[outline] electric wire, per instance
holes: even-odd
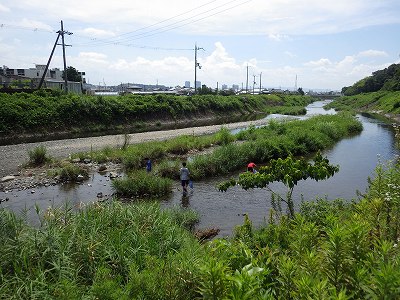
[[[240,0],[233,0],[199,13],[195,15],[149,31],[131,35],[133,33],[147,29],[169,21],[197,10],[214,2],[214,0],[174,16],[150,25],[122,34],[112,38],[102,39],[91,38],[74,34],[74,36],[68,36],[70,37],[72,46],[77,47],[94,47],[111,45],[118,46],[123,46],[135,48],[155,50],[176,51],[193,51],[193,48],[184,48],[162,47],[141,45],[130,43],[135,40],[156,35],[191,24],[195,23],[245,4],[253,0],[248,0],[204,16],[200,18],[193,20],[195,18],[224,7]],[[30,27],[4,24],[0,24],[0,30],[4,28],[8,28],[33,31],[37,32],[56,33],[56,30],[51,30],[35,27]],[[75,38],[86,38],[91,40],[91,42],[83,43],[72,43]],[[121,39],[118,38],[123,36],[127,36]]]
[[[219,14],[250,2],[253,0],[248,0],[232,6],[230,6],[224,9],[221,9],[213,13],[194,20],[193,19],[200,16],[216,10],[216,9],[226,7],[227,4],[231,4],[240,0],[235,0],[223,4],[208,10],[202,12],[190,17],[184,19],[149,31],[136,34],[126,37],[122,39],[116,39],[116,37],[107,39],[93,41],[92,43],[89,42],[85,44],[79,44],[76,46],[92,46],[111,45],[109,44],[118,45],[122,45],[128,42],[136,40],[143,38],[152,36],[169,31],[188,25],[198,22],[205,19]]]

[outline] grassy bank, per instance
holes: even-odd
[[[379,112],[383,114],[387,114],[400,115],[400,91],[380,91],[378,92],[365,93],[352,96],[344,96],[337,99],[328,105],[326,106],[330,108],[334,108],[337,110],[350,110],[368,112]]]
[[[68,95],[55,91],[37,91],[32,94],[22,93],[8,94],[0,93],[0,137],[15,134],[21,134],[69,132],[73,133],[121,131],[127,131],[135,129],[145,131],[146,124],[153,123],[160,127],[163,122],[182,122],[206,116],[213,118],[231,115],[243,115],[266,112],[268,107],[303,107],[312,102],[312,98],[308,96],[284,95],[253,95],[231,96],[202,95],[186,96],[160,95],[93,96],[69,94]]]
[[[197,242],[188,229],[196,218],[190,211],[162,210],[155,204],[122,205],[117,203],[90,206],[81,211],[73,213],[71,209],[50,210],[46,213],[39,228],[30,227],[10,212],[0,211],[1,237],[2,244],[0,254],[0,299],[254,299],[398,299],[400,295],[400,258],[398,245],[400,221],[398,184],[400,180],[400,166],[396,164],[388,167],[377,166],[375,179],[370,182],[369,190],[359,203],[351,203],[341,200],[331,202],[323,200],[304,203],[293,220],[284,217],[276,222],[270,222],[259,228],[254,228],[247,216],[243,225],[237,227],[233,238],[216,240],[202,245]]]

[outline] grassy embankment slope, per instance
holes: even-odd
[[[43,91],[37,91],[32,94],[22,93],[8,94],[0,93],[0,137],[24,134],[68,132],[77,133],[92,133],[110,131],[121,132],[144,131],[159,129],[166,123],[183,123],[193,120],[206,118],[211,119],[234,116],[274,112],[285,112],[293,114],[305,114],[304,106],[312,102],[312,98],[307,96],[279,95],[260,95],[226,96],[205,95],[185,96],[161,95],[90,96],[70,94],[66,95],[56,91],[49,92]]]
[[[345,87],[341,90],[344,96],[336,100],[328,106],[340,110],[352,110],[362,112],[376,113],[387,117],[395,121],[400,122],[400,64],[394,64],[386,68],[372,73],[372,75],[361,80],[349,87]]]
[[[395,121],[400,122],[400,91],[379,91],[377,92],[365,93],[352,96],[343,96],[328,105],[328,107],[334,108],[337,110],[347,110],[361,112],[365,112],[374,113],[378,114],[383,115]]]

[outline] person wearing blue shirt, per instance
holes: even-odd
[[[149,158],[145,158],[146,162],[146,170],[147,172],[151,172],[152,168],[152,163],[150,159]]]

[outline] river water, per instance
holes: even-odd
[[[363,193],[367,187],[367,179],[374,176],[374,170],[379,161],[384,162],[393,158],[400,153],[395,144],[394,135],[391,125],[367,116],[357,115],[363,125],[364,129],[361,134],[342,140],[333,147],[324,151],[323,155],[328,157],[331,163],[340,165],[340,171],[328,180],[318,182],[310,180],[299,182],[294,190],[293,197],[295,204],[299,204],[301,200],[314,200],[318,198],[334,199],[339,198],[350,200],[357,197],[357,190]],[[220,229],[219,237],[231,235],[234,227],[243,223],[243,214],[248,214],[254,225],[259,225],[266,221],[270,207],[270,193],[264,189],[256,189],[245,191],[237,187],[230,188],[227,192],[220,192],[214,187],[220,182],[229,177],[217,177],[194,183],[193,193],[188,197],[183,198],[177,182],[174,187],[171,196],[160,203],[164,207],[178,206],[193,209],[199,213],[200,221],[197,227],[201,229],[214,227]],[[93,174],[91,178],[82,184],[71,184],[37,188],[34,193],[30,190],[11,192],[6,195],[0,192],[0,198],[7,196],[10,200],[2,203],[0,207],[6,207],[17,212],[25,211],[30,220],[35,214],[35,203],[42,211],[49,206],[59,206],[68,201],[73,206],[98,200],[96,195],[101,192],[104,196],[102,200],[113,193],[109,179],[106,175]],[[334,110],[323,110],[326,101],[317,101],[307,107],[307,115],[300,118],[306,118],[318,114],[334,114]],[[286,191],[283,185],[275,183],[270,185],[273,190],[282,194]],[[284,117],[279,115],[268,115],[268,119]]]

